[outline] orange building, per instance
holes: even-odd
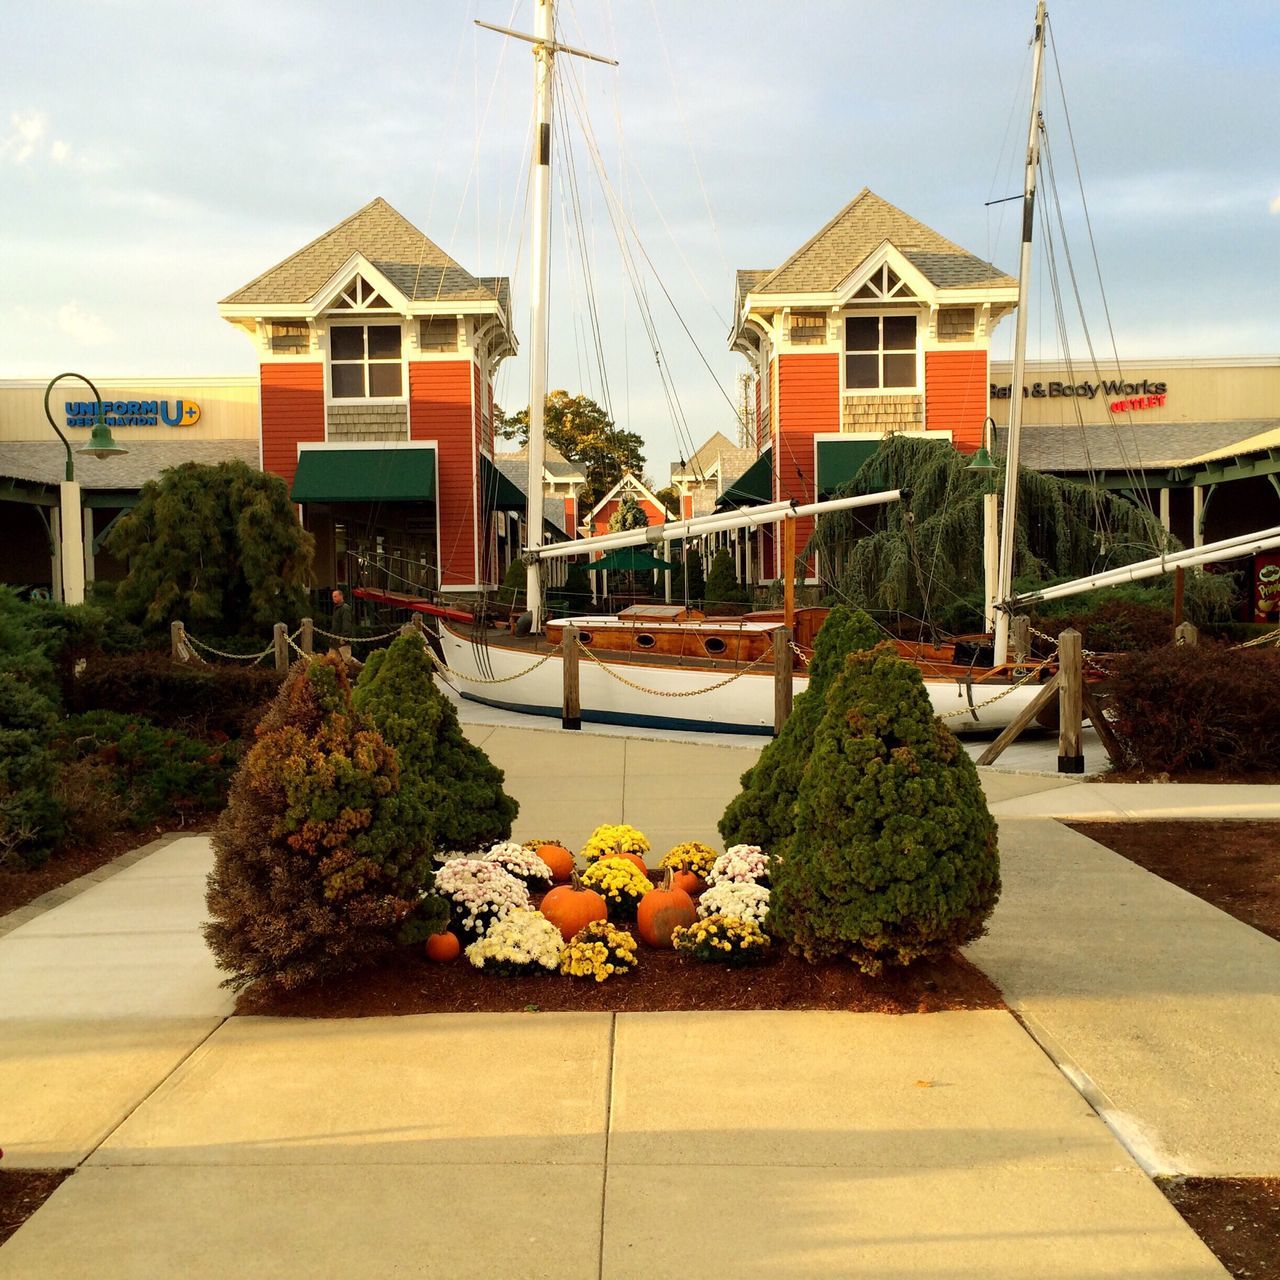
[[[525,500],[493,461],[493,377],[501,360],[515,352],[507,278],[472,276],[380,197],[223,300],[219,312],[254,341],[260,368],[260,458],[263,468],[285,478],[317,543],[317,585],[343,583],[370,569],[387,585],[439,587],[456,592],[483,590],[499,582],[498,539],[507,515]]]
[[[748,359],[755,381],[755,422],[749,425],[760,459],[721,498],[730,505],[786,499],[809,503],[827,495],[856,472],[888,432],[933,435],[968,453],[978,447],[988,412],[988,346],[994,325],[1017,305],[1017,281],[865,189],[777,269],[738,271],[730,346]],[[762,562],[780,576],[780,547],[762,537]],[[796,533],[802,547],[812,531],[812,521],[802,521]]]

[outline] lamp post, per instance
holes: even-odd
[[[54,386],[65,377],[77,378],[88,386],[94,395],[96,407],[96,420],[89,443],[76,451],[93,457],[108,458],[128,453],[126,449],[116,444],[105,421],[102,397],[95,386],[88,378],[76,373],[62,373],[49,382],[44,395],[44,408],[47,419],[66,449],[65,477],[60,486],[60,557],[62,600],[68,604],[83,604],[85,596],[85,547],[81,526],[81,489],[75,478],[73,452],[69,441],[57,423],[50,409],[50,399]]]
[[[983,427],[983,441],[966,469],[983,474],[984,480],[983,509],[984,620],[984,628],[993,632],[996,624],[996,600],[999,565],[999,538],[998,495],[995,484],[996,465],[988,450],[993,440],[995,425],[993,417],[986,417]]]

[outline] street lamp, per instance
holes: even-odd
[[[998,495],[995,482],[997,467],[989,452],[989,445],[994,441],[995,421],[988,415],[983,424],[983,441],[965,470],[981,474],[984,480],[983,503],[984,622],[986,630],[994,630],[996,620],[995,611],[999,558],[999,528]]]
[[[62,373],[49,382],[44,395],[44,408],[47,419],[66,449],[65,479],[60,485],[60,522],[62,598],[67,605],[84,603],[85,587],[85,551],[81,526],[82,522],[80,487],[75,479],[73,451],[69,441],[57,423],[50,409],[50,399],[54,386],[65,377],[78,378],[89,387],[95,397],[96,419],[89,442],[76,452],[99,458],[107,458],[127,454],[128,450],[116,444],[106,423],[102,398],[96,387],[88,378],[76,373]]]

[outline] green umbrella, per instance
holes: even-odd
[[[598,560],[589,562],[587,566],[590,570],[611,572],[624,571],[642,571],[669,570],[675,567],[672,563],[659,559],[643,547],[627,547],[611,551]]]

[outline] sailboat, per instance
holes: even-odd
[[[436,615],[441,675],[463,698],[528,714],[562,716],[564,648],[577,645],[582,719],[615,724],[756,734],[774,731],[775,647],[786,644],[797,656],[793,693],[806,689],[805,666],[826,610],[795,608],[796,522],[853,507],[898,501],[905,495],[896,491],[804,504],[773,502],[735,513],[687,519],[633,531],[544,546],[541,477],[545,446],[543,419],[546,389],[553,71],[558,54],[613,62],[554,39],[554,0],[537,0],[534,35],[492,28],[533,44],[536,57],[536,140],[532,181],[533,215],[528,513],[526,526],[527,606],[525,634],[488,625],[482,615],[464,622],[456,611],[424,609]],[[552,559],[647,545],[655,549],[710,534],[767,524],[782,526],[784,602],[780,610],[711,618],[675,605],[638,606],[616,614],[544,619],[543,573]],[[936,643],[896,640],[900,656],[918,665],[935,710],[958,732],[1000,730],[1017,717],[1053,673],[1053,664],[1010,653],[1010,616],[1014,606],[1013,585],[1021,399],[1011,400],[1004,493],[998,520],[995,494],[989,497],[984,524],[987,614],[994,633]],[[1046,14],[1045,0],[1038,0],[1033,44],[1032,95],[1022,199],[1023,211],[1012,384],[1021,387],[1025,363],[1032,239],[1039,155],[1039,121]],[[1199,548],[1195,562],[1211,559],[1213,548]]]

